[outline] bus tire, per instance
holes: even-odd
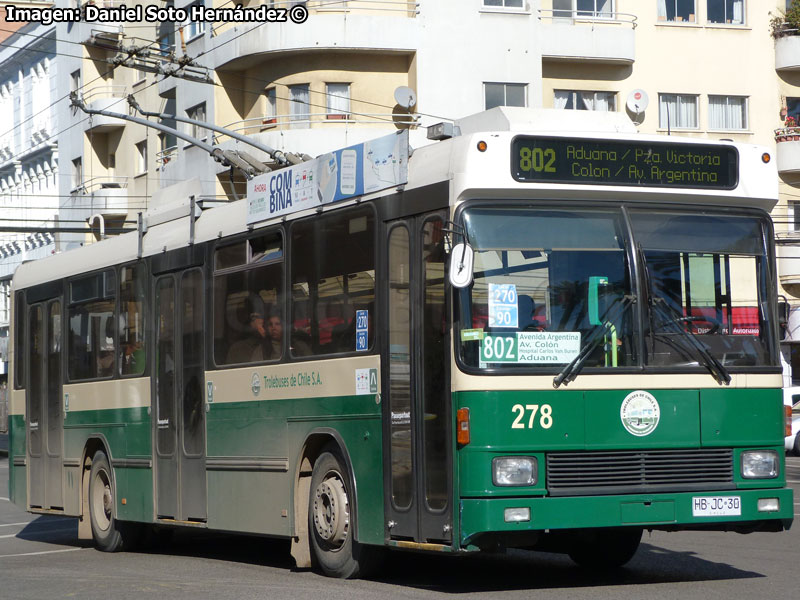
[[[350,476],[338,449],[329,448],[320,454],[314,464],[310,486],[308,516],[309,539],[312,552],[312,564],[320,569],[327,576],[347,579],[364,576],[373,566],[375,552],[353,540],[353,521],[355,517],[351,502]]]
[[[93,538],[98,549],[107,552],[115,552],[123,548],[123,538],[121,530],[114,514],[114,491],[113,476],[107,456],[101,449],[93,455],[90,473],[88,507],[92,533]]]
[[[639,547],[643,531],[641,528],[615,528],[609,529],[587,530],[572,539],[569,547],[568,554],[572,560],[582,567],[590,569],[611,569],[621,567],[632,559]]]

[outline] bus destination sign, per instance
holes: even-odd
[[[512,141],[512,176],[519,182],[543,182],[573,184],[671,187],[714,189],[734,189],[738,183],[738,151],[732,146],[662,142],[621,141],[552,137],[518,136]]]

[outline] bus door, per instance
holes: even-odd
[[[436,213],[389,222],[386,232],[388,242],[386,254],[387,266],[386,292],[388,331],[382,347],[385,478],[385,510],[388,534],[391,539],[446,543],[452,540],[452,484],[451,419],[446,307],[446,291],[444,273],[445,258],[443,239],[444,213]]]
[[[29,503],[32,508],[63,509],[63,492],[62,485],[64,408],[62,404],[61,313],[61,300],[55,299],[33,304],[28,307],[29,336],[27,353],[29,378],[26,399],[28,453]]]
[[[155,364],[153,369],[154,429],[156,464],[156,512],[159,519],[202,522],[207,520],[206,452],[206,437],[204,381],[203,276],[199,268],[159,276],[155,281]]]

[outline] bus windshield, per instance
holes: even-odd
[[[705,214],[692,214],[631,210],[631,221],[642,264],[649,315],[645,328],[646,362],[652,366],[697,365],[697,355],[691,351],[691,339],[687,339],[687,333],[698,342],[725,367],[771,365],[767,334],[768,306],[765,247],[761,220],[751,217]]]
[[[630,306],[617,311],[623,297],[632,293],[622,215],[618,210],[504,208],[475,208],[464,211],[464,222],[475,253],[474,284],[460,295],[461,357],[469,367],[501,367],[562,366],[572,361],[580,350],[582,342],[610,313],[618,313],[608,338],[585,363],[585,367],[611,365],[618,366],[635,364]]]
[[[458,352],[465,368],[510,371],[533,367],[559,373],[576,360],[580,369],[636,367],[704,369],[726,377],[727,368],[773,365],[767,334],[768,304],[765,245],[761,218],[740,216],[629,210],[632,239],[621,209],[482,207],[464,209],[463,222],[475,253],[474,284],[457,293]],[[636,251],[643,303],[638,302],[629,257]]]

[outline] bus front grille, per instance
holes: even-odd
[[[550,494],[561,496],[569,495],[610,494],[729,489],[733,486],[733,452],[731,448],[698,449],[687,449],[623,451],[553,452],[546,454],[546,484]]]

